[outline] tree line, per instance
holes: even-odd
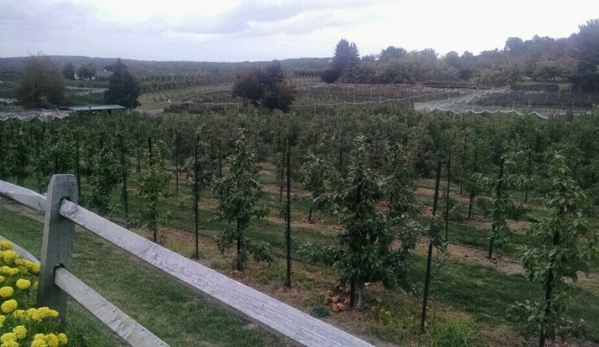
[[[17,81],[15,89],[15,95],[19,103],[25,108],[54,108],[61,105],[65,97],[65,79],[74,78],[74,64],[66,64],[61,72],[46,55],[38,54],[30,57],[26,60],[23,74]],[[107,68],[113,73],[108,79],[108,89],[104,94],[104,102],[108,104],[117,104],[129,108],[134,108],[140,105],[138,101],[141,91],[139,81],[129,72],[127,67],[119,58],[116,62]],[[80,67],[78,71],[81,78],[90,79],[96,74],[95,67],[91,64]]]
[[[440,57],[432,48],[409,52],[401,47],[389,46],[376,55],[367,55],[360,58],[357,46],[344,39],[340,40],[335,48],[332,65],[321,74],[322,81],[331,83],[336,81],[356,83],[403,83],[442,82],[449,83],[466,82],[483,87],[494,87],[514,84],[522,81],[526,78],[545,83],[570,82],[585,92],[599,92],[599,58],[596,53],[599,49],[599,19],[595,19],[579,26],[579,31],[566,38],[555,38],[535,36],[529,40],[513,37],[508,38],[503,49],[499,49],[484,51],[477,55],[467,51],[460,54],[454,50]]]

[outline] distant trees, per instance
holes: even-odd
[[[62,71],[63,77],[68,80],[74,80],[75,78],[75,71],[74,64],[70,62],[68,62],[63,66]]]
[[[339,80],[348,83],[394,83],[451,82],[466,81],[484,87],[492,87],[516,84],[528,78],[545,82],[573,82],[581,92],[599,92],[599,19],[594,19],[581,26],[579,32],[567,38],[555,39],[536,35],[527,41],[517,37],[507,38],[503,49],[488,50],[476,55],[465,51],[461,56],[453,51],[439,57],[434,50],[408,51],[400,47],[390,46],[382,50],[378,55],[361,59],[356,45],[345,39],[340,40],[335,48],[331,66],[322,72],[320,78],[327,83],[333,83]]]
[[[321,76],[322,80],[328,83],[334,83],[338,78],[342,78],[343,81],[352,80],[351,75],[355,74],[360,62],[359,52],[355,43],[349,43],[346,39],[341,39],[336,46],[332,63],[332,68],[325,70]]]
[[[394,59],[398,59],[402,58],[406,56],[407,52],[406,50],[400,47],[398,47],[390,46],[385,49],[383,49],[379,55],[379,60],[383,62],[390,61],[388,60]]]
[[[58,105],[64,99],[64,81],[63,76],[57,67],[52,63],[48,57],[41,54],[29,56],[25,63],[25,70],[24,74],[19,81],[16,90],[16,94],[17,98],[22,105],[26,107],[47,107],[51,105]]]
[[[289,78],[285,74],[279,62],[275,61],[264,68],[256,67],[248,68],[237,76],[232,89],[232,93],[233,97],[240,97],[248,101],[255,106],[262,106],[266,107],[270,110],[278,109],[286,112],[295,100],[295,86]]]
[[[575,42],[576,56],[578,63],[577,73],[573,78],[573,82],[581,87],[586,91],[591,92],[599,91],[599,19],[594,19],[579,27],[579,33],[572,36]]]
[[[113,72],[112,76],[109,79],[109,84],[108,89],[104,95],[104,99],[107,104],[117,104],[129,108],[134,108],[140,105],[138,98],[141,93],[141,89],[139,83],[130,73],[126,65],[122,63],[121,59],[119,57],[115,64],[111,67]]]
[[[96,65],[92,63],[88,63],[90,64],[81,65],[77,72],[79,79],[88,80],[89,80],[96,76],[97,70]]]

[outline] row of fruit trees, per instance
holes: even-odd
[[[569,331],[574,325],[566,318],[568,279],[576,280],[579,271],[588,272],[597,261],[599,234],[585,221],[595,213],[599,200],[599,116],[596,112],[573,119],[557,118],[542,120],[534,116],[514,117],[450,116],[439,113],[421,114],[405,109],[374,113],[356,107],[342,113],[337,110],[305,111],[263,113],[253,108],[198,115],[178,114],[155,118],[132,112],[115,112],[111,114],[75,114],[63,120],[0,121],[0,178],[43,191],[53,173],[75,173],[83,205],[103,215],[118,216],[130,227],[144,226],[152,231],[154,242],[160,242],[159,227],[173,213],[160,207],[165,200],[185,196],[181,207],[193,215],[196,244],[194,257],[199,259],[200,202],[204,193],[218,197],[214,221],[228,224],[219,231],[216,242],[221,252],[236,246],[232,267],[243,272],[250,256],[256,261],[271,262],[283,252],[249,231],[252,221],[265,217],[273,208],[289,221],[291,213],[282,195],[286,171],[294,186],[310,191],[310,221],[315,211],[335,219],[341,228],[333,245],[313,244],[294,234],[285,244],[294,259],[330,266],[337,273],[339,288],[349,287],[349,306],[360,308],[367,283],[381,282],[388,289],[399,287],[419,293],[420,284],[409,281],[417,239],[427,237],[442,259],[449,239],[441,221],[455,218],[456,201],[447,193],[435,192],[436,219],[422,219],[415,194],[417,180],[443,175],[469,195],[469,219],[475,208],[493,220],[488,236],[490,258],[512,240],[506,220],[521,218],[534,202],[548,212],[527,231],[539,242],[522,250],[522,263],[530,280],[539,283],[539,301],[515,303],[510,312],[513,319],[539,332],[541,341]],[[282,196],[266,199],[261,188],[258,164],[272,167]]]

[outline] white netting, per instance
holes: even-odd
[[[72,111],[52,110],[47,110],[41,109],[43,110],[14,111],[10,112],[0,112],[0,121],[11,119],[27,120],[35,118],[40,118],[44,119],[51,118],[57,118],[61,119],[69,116]]]
[[[414,103],[414,109],[418,111],[430,111],[434,110],[449,111],[458,114],[470,112],[475,114],[488,113],[515,113],[519,115],[530,114],[534,114],[545,119],[553,115],[563,115],[570,111],[577,115],[588,111],[584,110],[566,110],[557,108],[523,107],[510,107],[498,106],[480,105],[470,104],[474,101],[486,95],[493,94],[504,94],[510,92],[510,86],[504,87],[485,90],[481,90],[459,97],[440,100],[436,100],[420,103]]]

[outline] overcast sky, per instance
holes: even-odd
[[[504,0],[500,1],[438,0],[223,0],[145,0],[0,0],[0,57],[24,56],[40,52],[50,55],[77,55],[99,57],[117,57],[146,60],[233,61],[251,61],[306,57],[330,57],[338,40],[343,38],[356,43],[362,55],[374,54],[391,45],[409,50],[432,48],[442,55],[450,51],[478,53],[483,50],[502,49],[507,38],[514,35],[525,40],[535,36],[566,37],[578,30],[578,26],[591,19],[599,18],[599,6],[595,0],[572,0],[557,3],[545,0]]]

